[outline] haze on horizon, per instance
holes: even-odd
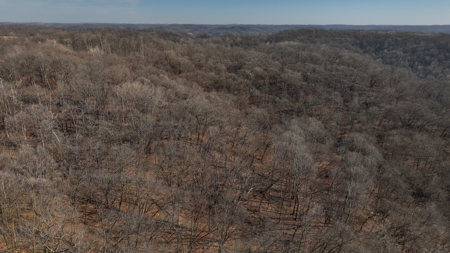
[[[332,0],[306,0],[302,1],[286,0],[147,0],[0,0],[0,22],[16,22],[21,23],[32,22],[55,23],[107,23],[188,24],[315,24],[382,25],[443,25],[450,24],[450,16],[448,12],[450,8],[450,1],[442,0],[381,0],[377,1],[361,0],[344,0],[340,1]]]

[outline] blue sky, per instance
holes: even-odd
[[[450,24],[450,0],[444,0],[341,0],[296,0],[175,0],[16,0],[0,0],[0,22],[47,22],[70,23],[159,23],[170,24],[174,23],[191,24],[341,24],[364,25],[373,24],[384,25],[388,24],[397,25],[417,25]]]

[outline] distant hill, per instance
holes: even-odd
[[[269,34],[285,30],[291,30],[303,28],[314,28],[340,30],[374,30],[397,31],[419,32],[450,33],[450,25],[433,25],[429,26],[413,25],[406,25],[402,26],[396,25],[342,25],[338,24],[332,25],[242,25],[238,24],[222,25],[206,25],[184,24],[120,24],[98,23],[80,23],[76,24],[72,23],[28,23],[28,25],[40,25],[58,28],[75,29],[117,28],[122,29],[153,30],[160,30],[192,33],[196,35],[208,34],[214,36],[220,36],[229,34],[242,35]]]

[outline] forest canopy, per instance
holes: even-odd
[[[72,29],[18,25],[0,25],[0,251],[9,252],[371,252],[446,252],[450,246],[449,222],[450,214],[450,35],[404,32],[302,29],[263,35],[225,35],[216,37],[179,32],[112,28]]]

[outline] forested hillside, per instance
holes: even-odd
[[[450,245],[449,223],[450,213],[450,80],[450,35],[434,34],[306,29],[276,33],[271,35],[207,37],[175,32],[108,29],[73,30],[33,26],[3,25],[0,31],[0,252],[346,252],[448,252]]]

